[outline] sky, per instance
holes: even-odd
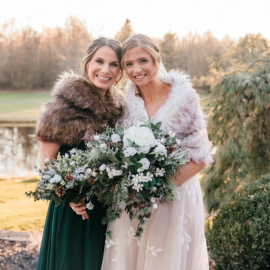
[[[181,38],[190,32],[195,33],[202,34],[208,30],[217,38],[222,39],[226,34],[233,38],[237,38],[248,33],[261,33],[265,37],[270,39],[270,25],[269,20],[270,0],[192,0],[102,0],[76,0],[72,1],[66,0],[0,0],[0,25],[7,21],[15,18],[17,27],[29,25],[38,31],[42,31],[43,27],[53,27],[57,26],[62,27],[66,19],[70,16],[76,16],[87,23],[88,28],[92,33],[94,37],[102,36],[113,37],[118,30],[122,27],[126,19],[130,19],[133,30],[137,33],[145,34],[155,38],[160,38],[168,31],[175,33]]]

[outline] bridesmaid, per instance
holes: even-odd
[[[63,73],[53,87],[51,100],[45,104],[43,112],[39,118],[36,129],[36,136],[40,141],[40,166],[44,169],[44,158],[56,158],[58,153],[64,155],[73,148],[85,149],[85,143],[93,134],[102,132],[106,123],[113,128],[121,113],[121,95],[114,90],[122,76],[121,63],[121,46],[118,41],[102,37],[97,39],[88,47],[86,55],[82,63],[83,76],[69,72]],[[91,202],[95,205],[93,210],[89,211],[90,221],[83,221],[81,217],[74,212],[69,205],[59,205],[58,208],[52,200],[49,205],[37,267],[37,270],[100,270],[102,261],[105,240],[106,226],[102,225],[101,221],[105,214],[106,209],[102,208],[96,198]],[[77,209],[74,203],[72,207],[80,213],[85,213],[84,202]]]

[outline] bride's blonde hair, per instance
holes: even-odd
[[[131,36],[123,43],[122,48],[122,56],[121,65],[123,69],[124,73],[124,77],[122,81],[123,82],[127,79],[127,75],[124,63],[127,52],[133,48],[138,46],[142,48],[148,52],[152,58],[154,63],[157,68],[156,73],[160,71],[164,73],[159,67],[159,63],[161,63],[161,56],[159,50],[157,46],[151,38],[146,35],[140,34],[135,34]]]

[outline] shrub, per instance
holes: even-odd
[[[253,182],[242,187],[240,191],[236,192],[232,197],[230,201],[222,205],[218,213],[213,219],[213,223],[208,235],[209,244],[212,256],[216,264],[216,270],[223,269],[229,270],[232,269],[270,269],[270,173]]]

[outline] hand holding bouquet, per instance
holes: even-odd
[[[45,170],[37,169],[37,171],[41,178],[35,191],[26,192],[27,197],[32,197],[36,200],[54,200],[58,206],[61,202],[63,204],[72,202],[77,203],[86,197],[92,189],[95,182],[94,177],[98,174],[86,165],[86,160],[83,159],[81,154],[82,150],[72,149],[69,156],[67,153],[63,156],[59,156],[55,159],[51,160],[47,158],[45,160]],[[86,206],[89,210],[93,209],[91,201]],[[89,219],[89,217],[86,213],[84,218]]]

